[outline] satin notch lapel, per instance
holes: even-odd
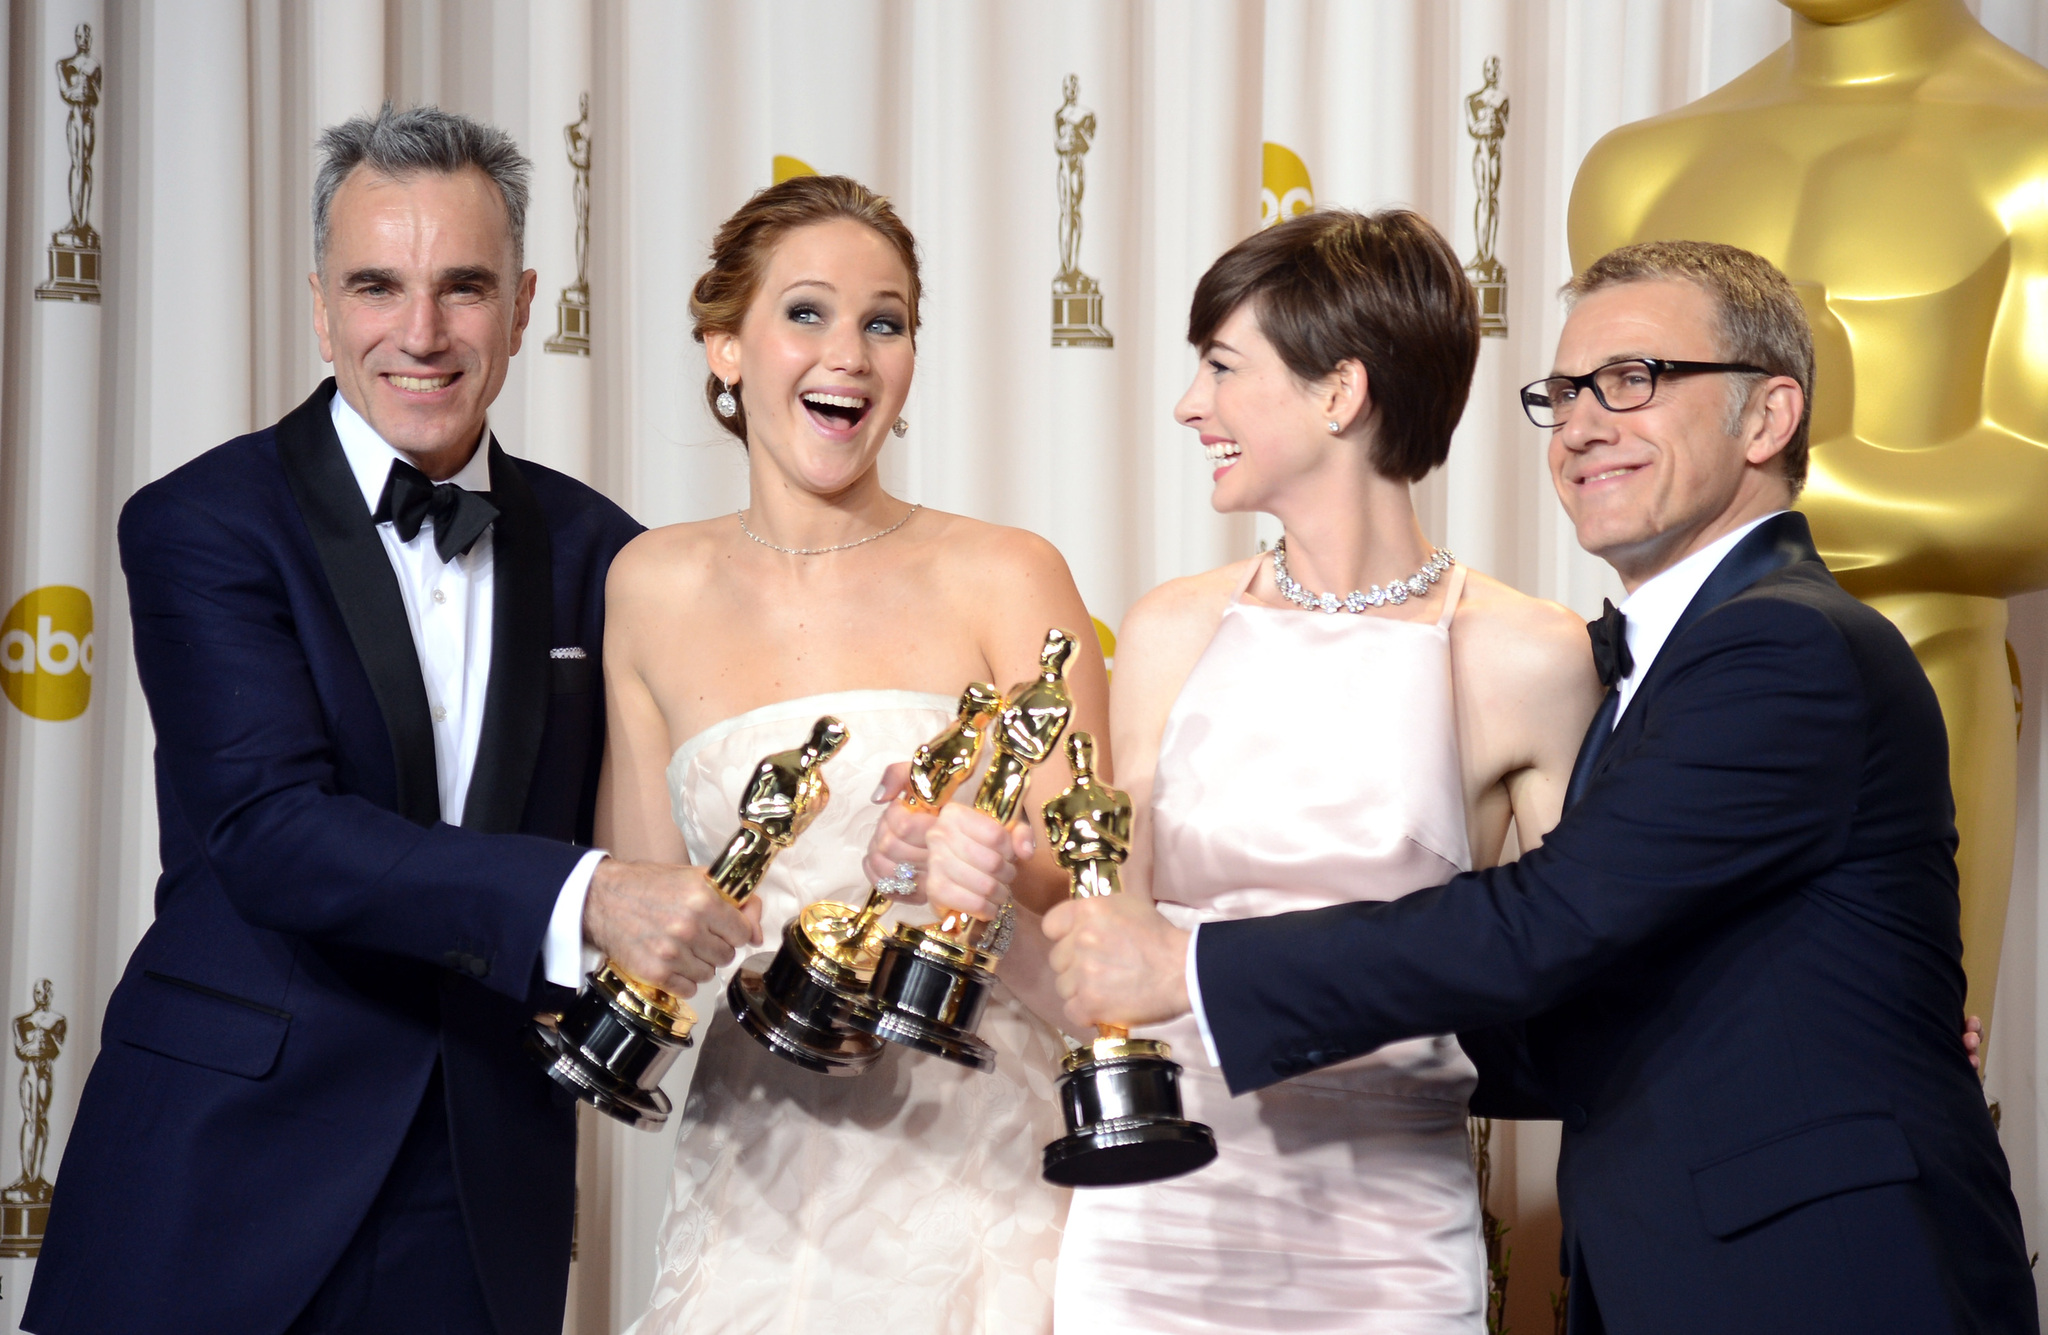
[[[277,425],[279,457],[352,643],[370,683],[393,745],[398,813],[417,824],[431,827],[440,817],[435,748],[424,681],[397,578],[334,430],[330,406],[336,384],[331,378]]]
[[[1764,521],[1736,544],[1715,568],[1687,606],[1633,694],[1627,716],[1620,715],[1620,689],[1611,689],[1589,728],[1568,782],[1565,809],[1571,809],[1599,775],[1640,736],[1642,715],[1665,679],[1672,648],[1689,627],[1769,574],[1801,561],[1820,563],[1805,515],[1789,510]]]
[[[550,706],[550,648],[553,623],[551,546],[545,515],[519,468],[494,440],[489,443],[492,498],[501,512],[492,529],[494,601],[491,662],[479,748],[462,819],[464,828],[499,834],[519,829]]]

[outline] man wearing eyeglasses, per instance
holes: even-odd
[[[1195,1011],[1212,1060],[1239,1095],[1416,1036],[1455,1031],[1482,1074],[1474,1114],[1564,1120],[1558,1183],[1573,1334],[2037,1332],[2035,1297],[2008,1169],[1962,1045],[1964,984],[1945,733],[1934,693],[1897,630],[1835,585],[1792,504],[1804,480],[1813,360],[1809,327],[1791,285],[1768,261],[1729,246],[1660,241],[1614,251],[1573,280],[1553,375],[1524,388],[1524,410],[1547,435],[1552,479],[1582,545],[1614,566],[1630,596],[1590,627],[1608,697],[1582,744],[1558,827],[1521,860],[1397,899],[1178,929],[1131,895],[1064,903],[1045,919],[1060,991],[1074,1023],[1153,1024]]]

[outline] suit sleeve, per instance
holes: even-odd
[[[533,996],[549,914],[583,850],[536,836],[474,833],[443,823],[425,829],[372,802],[340,791],[327,713],[274,557],[197,506],[146,489],[124,508],[119,529],[122,564],[128,579],[137,669],[156,732],[158,775],[235,911],[253,926],[459,968],[490,988],[522,1000]]]
[[[1808,881],[1840,856],[1847,844],[1863,756],[1865,706],[1862,684],[1845,642],[1821,612],[1788,598],[1756,597],[1726,603],[1668,648],[1670,676],[1649,701],[1640,740],[1606,769],[1539,848],[1521,859],[1386,903],[1355,903],[1274,917],[1206,924],[1197,941],[1199,984],[1231,1091],[1242,1093],[1417,1035],[1492,1030],[1534,1017],[1563,1002],[1631,952]],[[1480,1039],[1499,1091],[1527,1108],[1510,1030]]]
[[[1478,1072],[1479,1081],[1468,1102],[1472,1116],[1510,1120],[1558,1120],[1561,1115],[1536,1075],[1522,1024],[1516,1023],[1462,1032],[1455,1036]]]

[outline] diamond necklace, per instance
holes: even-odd
[[[1304,609],[1334,614],[1340,611],[1359,613],[1388,604],[1401,605],[1410,598],[1423,596],[1456,561],[1450,552],[1434,548],[1429,560],[1413,575],[1403,580],[1395,580],[1384,588],[1375,584],[1368,593],[1355,590],[1341,598],[1333,593],[1312,593],[1290,577],[1286,564],[1285,537],[1274,545],[1274,578],[1279,591],[1290,602]]]
[[[896,531],[921,509],[921,504],[913,503],[907,513],[895,523],[869,536],[852,542],[822,548],[791,549],[771,542],[757,535],[747,526],[743,511],[736,511],[735,516],[745,534],[755,542],[783,554],[798,556],[815,556],[857,547],[875,541]]]

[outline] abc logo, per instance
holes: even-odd
[[[85,591],[71,586],[47,586],[29,592],[14,605],[0,625],[0,686],[14,705],[31,717],[47,721],[64,721],[83,715],[89,703],[95,656],[92,601]]]

